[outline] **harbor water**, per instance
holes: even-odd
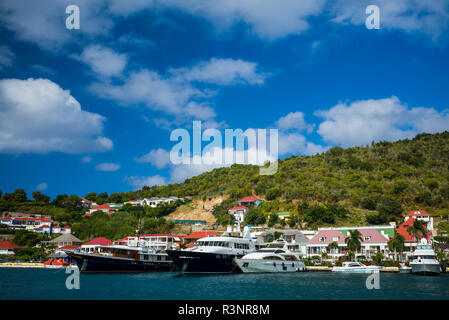
[[[398,274],[380,273],[379,278],[379,289],[367,289],[366,281],[369,274],[338,274],[330,272],[316,272],[277,274],[238,274],[216,275],[180,275],[174,272],[152,273],[122,273],[80,274],[80,288],[73,290],[66,289],[66,279],[70,274],[65,273],[65,269],[33,269],[1,268],[0,273],[0,300],[15,299],[88,299],[112,299],[191,300],[242,299],[257,300],[297,300],[320,299],[379,299],[383,300],[402,299],[449,299],[449,273],[438,276],[418,276],[410,274]]]

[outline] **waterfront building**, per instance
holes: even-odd
[[[361,250],[355,253],[356,258],[370,258],[378,252],[388,255],[389,254],[388,247],[389,235],[381,228],[386,226],[378,226],[374,227],[362,227],[340,228],[325,228],[319,229],[318,233],[309,240],[307,244],[307,254],[309,257],[322,254],[324,252],[333,259],[337,259],[343,256],[347,253],[347,247],[345,241],[346,237],[350,236],[350,230],[356,229],[362,234]],[[329,244],[334,242],[337,243],[338,248],[330,249],[328,248]]]
[[[412,211],[408,212],[404,220],[405,223],[408,219],[412,218],[426,222],[427,225],[427,229],[431,231],[432,230],[434,229],[433,224],[433,219],[426,211],[420,210],[414,210],[416,211]]]
[[[0,241],[0,255],[14,255],[14,249],[21,248],[18,245],[10,241]]]

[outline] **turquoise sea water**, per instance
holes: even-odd
[[[55,270],[45,269],[25,269],[4,268],[0,270],[0,299],[112,299],[120,299],[193,300],[238,299],[263,300],[348,299],[449,299],[449,274],[443,274],[437,277],[380,273],[380,289],[367,289],[365,285],[367,274],[337,274],[329,272],[318,272],[279,274],[245,274],[180,276],[176,273],[162,273],[80,274],[80,290],[67,290],[65,284],[67,276],[64,269]]]

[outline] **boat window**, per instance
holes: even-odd
[[[144,260],[149,260],[149,255],[144,255]]]
[[[248,244],[240,243],[234,243],[234,248],[239,249],[249,249],[249,245]]]
[[[266,256],[262,258],[265,260],[282,260],[280,257],[276,256]]]
[[[284,255],[285,260],[292,261],[297,261],[298,259],[296,256],[292,255]]]

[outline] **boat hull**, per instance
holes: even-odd
[[[423,263],[419,264],[411,264],[412,270],[412,274],[423,275],[439,275],[440,273],[440,265],[438,264],[430,264]]]
[[[177,250],[167,250],[166,252],[169,256],[177,270],[183,273],[237,273],[242,272],[234,260],[234,259],[239,256],[231,254],[218,254],[206,252],[200,252]]]
[[[240,268],[244,273],[283,273],[294,272],[305,271],[306,268],[303,262],[274,261],[258,259],[236,259],[236,262]]]
[[[131,259],[127,259],[114,257],[80,253],[76,252],[66,252],[77,265],[81,272],[143,272],[166,271],[172,271],[173,267],[172,263],[169,261],[158,262],[144,261],[138,261]]]
[[[380,267],[378,268],[349,268],[337,267],[332,269],[332,272],[345,273],[369,273],[378,272],[382,269]]]

